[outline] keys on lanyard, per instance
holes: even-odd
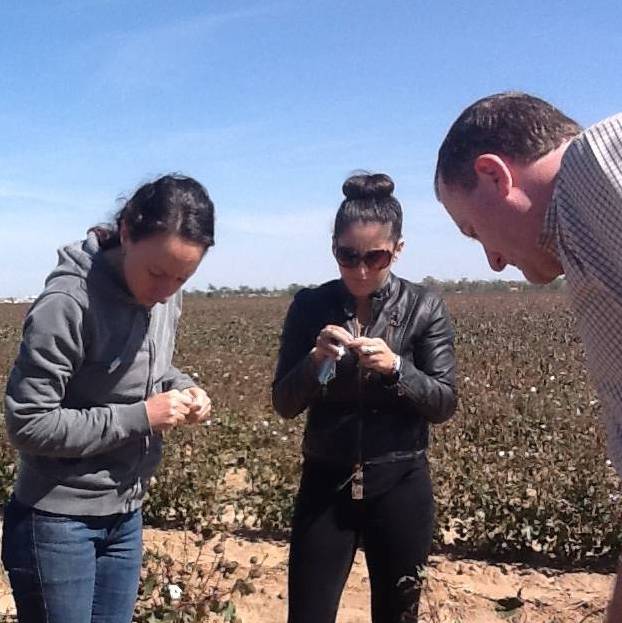
[[[351,483],[351,494],[353,500],[363,500],[363,467],[359,464],[354,465],[353,473]]]
[[[361,416],[359,413],[358,430],[358,449],[360,462],[354,465],[351,480],[351,496],[353,500],[363,500],[364,494],[364,478],[362,462],[362,423]],[[366,333],[365,329],[359,322],[358,317],[354,317],[353,322],[354,326],[353,335],[356,339]],[[361,400],[362,370],[360,366],[358,368],[358,383],[359,405],[359,412],[361,409]]]

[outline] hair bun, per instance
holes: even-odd
[[[390,197],[394,189],[394,184],[391,178],[387,175],[382,173],[372,174],[363,173],[361,174],[356,174],[348,178],[344,183],[342,189],[347,200],[368,199],[381,199]]]

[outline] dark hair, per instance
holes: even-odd
[[[214,244],[214,206],[205,188],[193,178],[177,174],[168,174],[141,186],[115,215],[113,224],[106,226],[98,226],[91,229],[98,237],[102,248],[107,249],[120,244],[120,230],[122,223],[126,226],[130,239],[135,242],[159,233],[167,232],[176,234],[188,241],[202,245],[207,249]]]
[[[391,238],[396,242],[401,238],[402,230],[402,210],[399,201],[393,196],[394,184],[392,180],[388,175],[380,173],[372,174],[364,172],[353,175],[344,182],[342,189],[346,199],[342,201],[335,218],[333,238],[338,238],[353,222],[361,222],[365,223],[374,222],[391,225]]]
[[[544,100],[521,92],[505,92],[482,98],[464,110],[451,127],[439,150],[434,182],[437,198],[439,176],[447,186],[458,186],[469,190],[475,187],[477,182],[473,164],[478,156],[485,153],[501,154],[522,163],[530,163],[559,147],[564,142],[573,138],[583,130],[580,125]]]

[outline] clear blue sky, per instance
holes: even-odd
[[[470,2],[347,0],[280,1],[26,0],[2,5],[0,15],[0,296],[37,294],[61,244],[81,238],[87,227],[112,215],[117,197],[131,193],[139,183],[171,170],[195,176],[209,189],[217,208],[217,243],[189,285],[272,286],[323,281],[337,275],[330,253],[331,220],[341,199],[341,184],[351,171],[362,168],[390,173],[404,208],[406,249],[395,271],[415,281],[429,274],[439,278],[493,278],[479,246],[461,237],[435,200],[431,183],[437,148],[451,122],[465,106],[483,95],[512,88],[546,97],[585,126],[622,109],[622,8],[614,1],[531,0]],[[503,277],[514,278],[519,274],[510,270]]]

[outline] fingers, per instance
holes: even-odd
[[[338,345],[341,344],[347,347],[349,346],[353,339],[350,333],[341,327],[336,325],[328,325],[321,330],[318,338],[327,343]]]
[[[170,415],[155,427],[158,430],[164,431],[168,431],[173,429],[180,425],[183,425],[186,421],[186,417],[180,414],[173,414]]]
[[[205,400],[198,413],[199,421],[203,421],[208,418],[211,413],[212,405],[211,399],[205,393]]]
[[[177,426],[185,423],[187,417],[191,411],[192,399],[193,398],[177,390],[171,390],[168,394],[168,416],[164,423],[164,428],[168,430]]]
[[[177,404],[182,404],[186,406],[190,406],[194,401],[194,396],[188,392],[190,390],[185,390],[181,391],[177,390],[172,390],[168,393],[172,401],[173,401]],[[194,389],[193,387],[188,389]]]
[[[204,400],[205,392],[197,387],[191,387],[185,389],[181,392],[184,397],[190,399],[188,406],[191,412],[196,412],[199,407],[203,404]]]
[[[343,345],[347,347],[353,340],[352,335],[346,330],[344,328],[337,325],[327,325],[320,334],[324,334],[326,338]]]
[[[388,374],[392,369],[395,356],[393,352],[381,338],[367,338],[363,337],[352,341],[350,348],[358,354],[360,364],[365,368],[373,370],[383,374]]]
[[[329,343],[322,341],[319,337],[316,341],[316,348],[320,351],[323,356],[328,356],[338,360],[345,354],[345,347],[341,344],[337,344]]]
[[[208,419],[211,412],[212,403],[211,400],[207,394],[202,388],[197,387],[193,387],[182,391],[186,394],[192,397],[192,402],[189,408],[190,412],[187,418],[188,423],[201,423]]]
[[[177,416],[186,416],[191,412],[191,408],[192,402],[186,402],[172,398],[171,400],[170,407],[172,415]]]
[[[375,347],[371,345],[364,345],[360,347],[359,352],[364,355],[373,355],[377,353],[378,349]]]
[[[350,347],[352,350],[356,351],[359,356],[367,357],[387,352],[389,351],[388,347],[382,338],[364,338],[357,338],[351,342]]]
[[[343,328],[335,325],[328,325],[322,329],[316,340],[316,348],[320,351],[323,356],[329,356],[338,360],[345,354],[345,348],[348,348],[353,339],[351,335]]]
[[[380,354],[373,354],[375,355],[360,356],[359,359],[360,364],[364,368],[381,372],[385,366],[385,356]]]
[[[211,413],[212,404],[210,399],[206,395],[202,405],[195,405],[195,409],[189,416],[187,420],[196,423],[201,423],[208,419]]]
[[[202,389],[198,387],[193,387],[185,390],[184,391],[185,394],[191,397],[192,401],[189,406],[191,411],[196,413],[204,409],[207,404],[212,404],[206,392]]]
[[[179,425],[185,424],[186,418],[184,415],[177,413],[170,418],[170,423],[169,428],[173,428]]]
[[[184,391],[174,390],[153,395],[145,401],[148,422],[151,428],[156,431],[168,430],[183,424],[193,422],[202,422],[209,416],[211,409],[211,402],[204,390],[200,388],[190,388]]]

